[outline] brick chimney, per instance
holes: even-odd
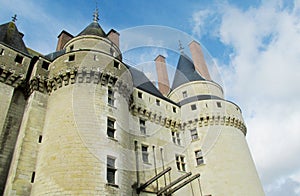
[[[161,55],[158,55],[155,59],[156,68],[158,79],[158,88],[161,93],[165,96],[169,93],[170,89],[168,75],[166,65],[165,57]]]
[[[191,53],[193,61],[195,68],[200,74],[201,76],[207,80],[211,80],[211,78],[205,61],[203,53],[201,47],[199,43],[193,40],[189,45],[189,46]]]
[[[113,43],[117,45],[118,48],[119,46],[119,38],[120,34],[116,31],[113,29],[111,29],[108,33],[107,37],[109,37],[107,38],[113,42]]]
[[[74,36],[64,30],[58,35],[58,41],[56,51],[62,50],[64,46],[68,41],[74,37]]]

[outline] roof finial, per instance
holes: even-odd
[[[10,18],[12,18],[12,22],[16,22],[17,20],[17,15],[15,13],[13,17]]]
[[[93,19],[94,22],[98,22],[99,20],[99,16],[97,4],[96,2],[96,8],[93,15],[94,18]]]
[[[184,51],[184,46],[183,48],[182,44],[180,40],[178,40],[179,44],[179,50],[182,55],[184,53],[183,49]]]

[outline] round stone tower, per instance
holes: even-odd
[[[80,33],[64,44],[63,50],[55,53],[58,57],[50,64],[48,85],[49,98],[43,133],[40,139],[41,143],[36,168],[35,180],[32,190],[31,195],[118,195],[121,189],[126,196],[132,193],[126,191],[132,184],[128,185],[127,175],[121,170],[116,169],[126,158],[123,146],[127,144],[127,137],[123,130],[128,130],[128,104],[132,87],[132,78],[127,68],[121,61],[122,57],[118,45],[118,33],[113,30],[106,34],[98,23],[98,16],[96,12],[94,21]]]
[[[240,108],[235,104],[224,99],[222,87],[213,81],[203,78],[196,69],[192,61],[183,53],[181,53],[174,79],[171,93],[169,94],[169,98],[180,105],[181,111],[182,127],[184,131],[187,145],[187,169],[194,173],[200,173],[200,181],[196,181],[192,182],[192,186],[197,188],[193,190],[195,195],[259,195],[264,195],[254,164],[245,139],[246,131]],[[194,57],[195,53],[192,52],[194,62]],[[200,62],[205,63],[202,59]]]

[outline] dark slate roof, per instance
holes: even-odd
[[[192,81],[205,80],[205,79],[201,77],[199,73],[196,71],[193,63],[191,59],[184,54],[181,54],[178,62],[177,67],[174,78],[173,82],[172,87],[173,90],[181,85]]]
[[[24,43],[22,38],[23,36],[23,34],[19,32],[14,22],[10,22],[8,23],[7,23],[0,25],[0,42],[1,42],[17,50],[26,54],[29,54],[27,49]]]
[[[93,22],[87,26],[84,30],[77,35],[77,36],[84,35],[94,35],[102,37],[106,37],[106,34],[105,33],[99,24],[100,23],[93,21],[95,22]]]
[[[161,94],[161,93],[155,86],[148,78],[144,73],[135,68],[128,65],[127,66],[127,67],[130,72],[132,76],[133,82],[133,86],[139,89],[149,93],[156,96],[157,97],[169,102],[173,104],[177,105],[177,104]]]
[[[50,61],[52,61],[62,55],[65,54],[65,49],[61,50],[45,55],[44,57]]]

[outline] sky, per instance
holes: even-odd
[[[154,40],[147,40],[147,47],[140,48],[139,59],[135,62],[133,56],[137,54],[134,50],[139,47],[128,48],[128,43],[125,39],[128,32],[137,32],[141,29],[148,33],[160,34],[169,30],[183,36],[182,41],[186,51],[187,43],[192,38],[198,40],[206,50],[212,64],[209,70],[218,70],[218,78],[225,91],[226,98],[236,103],[241,107],[248,132],[246,137],[262,183],[267,196],[300,195],[300,103],[300,6],[300,0],[275,0],[269,1],[251,0],[229,0],[225,1],[209,0],[180,0],[176,1],[166,0],[138,1],[128,0],[124,1],[110,0],[74,0],[70,1],[64,0],[57,1],[49,0],[0,0],[0,22],[5,23],[11,20],[11,16],[17,14],[18,19],[16,23],[19,30],[25,34],[24,41],[27,46],[43,54],[47,54],[56,50],[57,36],[64,29],[75,36],[92,21],[92,15],[97,3],[99,9],[100,19],[99,23],[107,33],[112,28],[121,33],[121,45],[127,61],[135,65],[146,64],[153,59],[158,52],[166,56],[170,69],[176,63],[174,58],[178,52],[176,35],[172,43],[157,42],[156,36]],[[152,77],[150,70],[142,70]],[[148,31],[146,25],[151,25],[152,29]],[[147,65],[140,68],[146,69]],[[142,42],[138,44],[146,44]]]

